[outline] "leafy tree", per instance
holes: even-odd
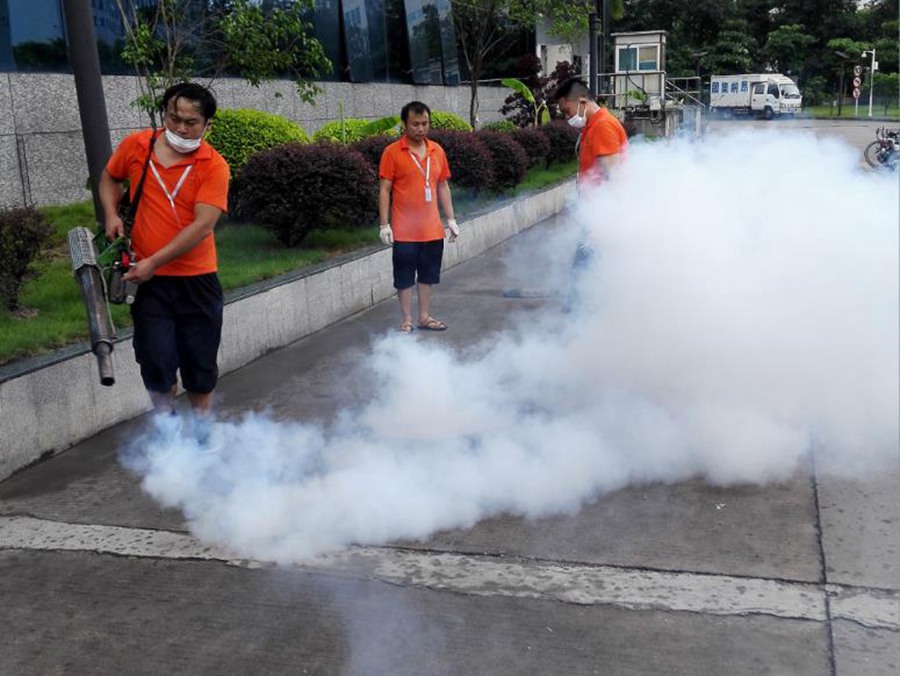
[[[873,92],[874,96],[880,98],[884,108],[884,114],[887,115],[889,107],[898,103],[898,91],[900,91],[900,76],[897,72],[891,73],[884,73],[876,72],[874,79],[874,88]]]
[[[153,6],[137,0],[116,0],[125,34],[122,60],[137,70],[141,91],[136,103],[156,123],[161,94],[170,84],[196,77],[212,80],[224,73],[238,73],[255,87],[264,79],[281,75],[291,76],[301,100],[312,103],[320,90],[313,80],[331,67],[322,46],[313,35],[313,27],[304,19],[304,12],[313,6],[314,0],[268,0],[261,3],[250,0],[158,0]]]
[[[477,126],[479,109],[478,92],[478,82],[485,70],[485,62],[511,38],[511,29],[516,25],[509,13],[510,0],[452,0],[452,14],[454,27],[469,74],[470,96],[469,121],[473,128]]]
[[[726,21],[705,61],[712,71],[725,74],[748,72],[755,70],[757,49],[757,44],[748,31],[746,22],[740,19],[731,19]]]
[[[806,33],[800,24],[789,24],[780,26],[769,34],[761,53],[773,71],[785,73],[799,73],[808,57],[809,49],[816,41],[815,37]]]
[[[596,0],[452,0],[452,14],[454,27],[468,71],[471,92],[470,107],[470,124],[477,127],[478,109],[478,82],[483,76],[486,62],[498,53],[513,38],[515,29],[522,26],[532,28],[544,17],[551,17],[550,32],[570,40],[583,36],[588,26],[588,16],[596,7]],[[610,0],[610,10],[613,17],[621,15],[623,0]]]

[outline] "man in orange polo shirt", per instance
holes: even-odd
[[[448,219],[449,241],[455,241],[460,231],[454,216],[451,192],[449,186],[450,170],[444,150],[436,143],[427,139],[430,123],[430,109],[423,103],[414,100],[401,109],[403,136],[384,150],[379,166],[380,188],[379,199],[380,237],[383,244],[392,245],[393,273],[402,315],[400,331],[411,332],[416,326],[422,330],[443,331],[448,326],[430,315],[432,285],[439,284],[443,250],[444,231],[437,205]],[[412,286],[417,288],[418,320],[414,325],[412,311]]]
[[[203,417],[209,412],[218,376],[217,355],[222,328],[223,294],[217,275],[217,260],[213,228],[227,208],[229,168],[223,157],[202,138],[216,110],[216,100],[208,89],[194,83],[179,83],[169,88],[162,97],[163,131],[156,133],[131,236],[136,262],[123,278],[139,285],[131,312],[134,324],[133,344],[143,381],[157,411],[173,411],[177,384],[178,371],[194,412]],[[105,168],[99,186],[107,236],[110,240],[124,233],[123,222],[116,212],[126,178],[133,196],[141,177],[154,134],[150,129],[131,134],[119,144]]]
[[[627,147],[627,136],[623,126],[616,117],[597,104],[590,90],[584,82],[578,78],[571,78],[560,84],[553,97],[562,113],[570,124],[581,131],[578,144],[578,182],[580,187],[585,188],[598,185],[608,179],[615,166],[621,161]]]
[[[608,180],[623,157],[627,147],[627,135],[620,121],[606,109],[597,104],[588,86],[580,78],[570,78],[559,85],[552,98],[571,126],[581,131],[576,148],[578,159],[578,187],[582,192],[591,190]],[[569,310],[580,304],[576,275],[597,260],[597,252],[584,233],[584,240],[577,247],[573,263],[573,272],[567,304]]]

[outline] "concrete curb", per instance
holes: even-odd
[[[96,361],[86,345],[68,348],[44,357],[14,364],[0,370],[0,480],[38,460],[55,454],[115,424],[145,412],[149,407],[128,336],[119,341],[113,354],[117,383],[112,387],[102,387],[97,380]],[[226,305],[219,361],[221,374],[231,372],[266,354],[380,302],[393,294],[389,249],[379,247],[355,253],[229,295]],[[445,270],[477,256],[519,232],[561,211],[574,183],[568,181],[470,218],[462,222],[463,234],[455,245],[445,247]]]

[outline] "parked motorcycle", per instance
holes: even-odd
[[[868,164],[874,168],[896,170],[900,156],[900,129],[887,129],[883,127],[876,130],[876,140],[869,144],[864,151],[864,157]]]

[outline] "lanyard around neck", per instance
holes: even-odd
[[[426,185],[430,184],[430,178],[431,156],[430,154],[427,155],[426,168],[423,168],[417,155],[411,148],[410,150],[410,154],[418,169],[425,179]],[[427,152],[427,144],[426,146],[426,154]]]
[[[151,160],[150,167],[158,183],[169,202],[177,222],[178,216],[175,204],[175,199],[183,185],[188,175],[192,169],[194,165],[188,165],[183,172],[173,191],[170,193],[162,179],[154,163]]]

